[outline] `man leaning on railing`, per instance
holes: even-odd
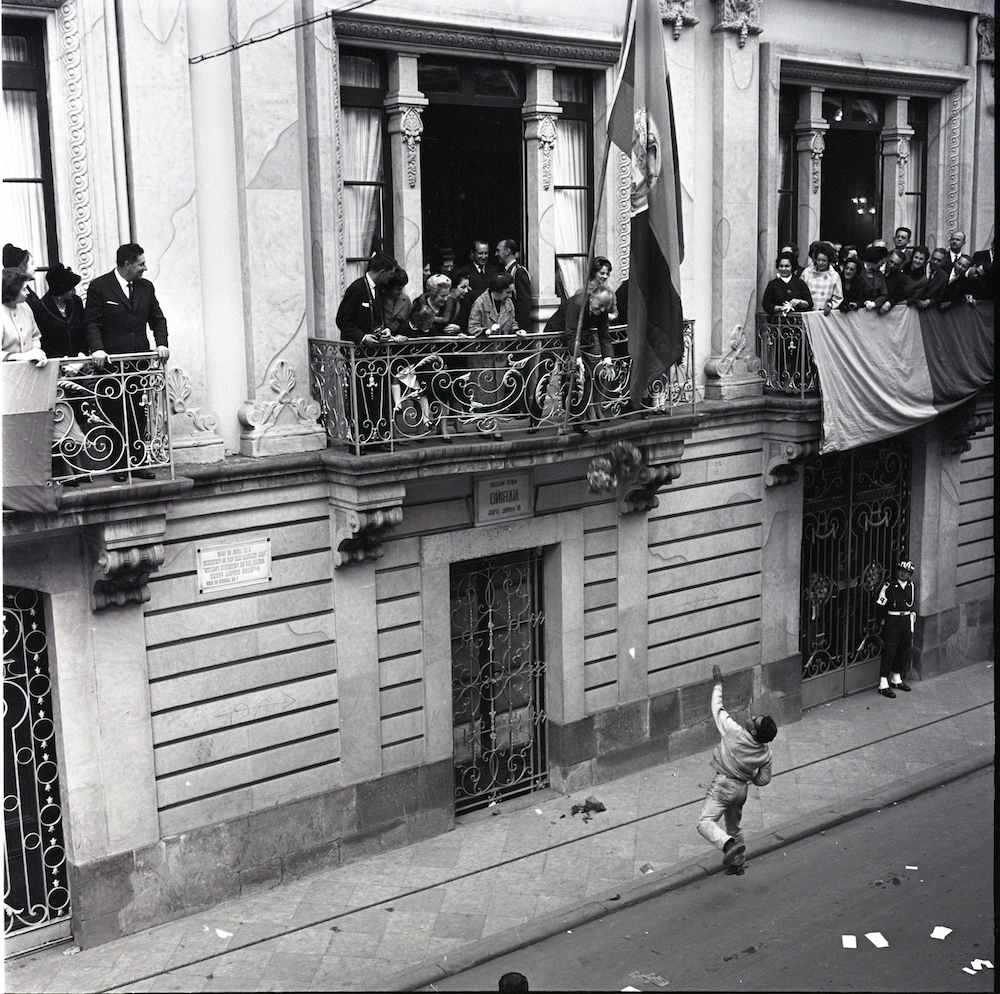
[[[84,320],[86,340],[96,367],[101,370],[110,355],[147,352],[149,348],[147,327],[152,330],[160,363],[165,363],[169,355],[167,343],[167,323],[156,297],[153,284],[142,277],[147,267],[143,248],[134,242],[119,246],[114,270],[95,279],[88,288]],[[143,393],[123,390],[120,396],[105,400],[104,409],[111,424],[119,433],[120,452],[111,452],[111,464],[126,469],[133,463],[142,461],[148,425]],[[155,479],[155,473],[151,469],[137,468],[130,472],[139,479]],[[113,473],[114,482],[128,482],[128,472]]]

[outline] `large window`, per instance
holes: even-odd
[[[342,48],[340,52],[341,100],[341,137],[343,157],[346,278],[350,282],[360,277],[373,251],[392,251],[389,211],[391,197],[387,195],[387,174],[383,103],[386,90],[386,76],[384,64],[378,53]]]
[[[563,109],[557,125],[559,135],[555,145],[553,180],[555,199],[555,227],[556,285],[561,297],[570,296],[586,283],[585,271],[592,217],[591,191],[593,187],[591,110],[592,104],[590,76],[587,72],[556,69],[554,73],[554,97]]]
[[[58,259],[53,182],[49,136],[49,121],[44,52],[44,20],[3,16],[3,81],[5,124],[5,171],[3,179],[4,240],[31,251],[38,269],[44,269]]]

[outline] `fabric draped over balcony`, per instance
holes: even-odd
[[[58,491],[49,484],[57,378],[59,374],[59,362],[51,362],[40,368],[33,363],[12,361],[0,364],[2,379],[3,415],[3,505],[6,509],[45,513],[55,511],[58,506]]]
[[[903,433],[962,403],[994,380],[994,319],[992,301],[962,306],[944,312],[897,306],[884,316],[862,310],[825,316],[819,311],[801,315],[819,376],[823,399],[822,453],[846,450]]]

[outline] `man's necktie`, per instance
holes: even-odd
[[[133,301],[133,285],[132,281],[128,281],[127,285],[128,289],[128,298],[130,306],[132,305]]]

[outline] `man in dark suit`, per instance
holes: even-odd
[[[126,243],[117,248],[116,269],[93,280],[88,288],[84,316],[84,330],[89,350],[97,368],[102,370],[110,355],[150,352],[147,328],[153,331],[156,353],[162,365],[169,357],[167,323],[156,297],[153,284],[142,277],[147,265],[143,248],[135,243]],[[143,393],[132,392],[124,382],[120,385],[124,396],[104,399],[103,406],[108,420],[120,433],[111,446],[114,464],[142,461],[146,451],[147,420]],[[149,469],[139,468],[132,471],[134,476],[143,479],[155,479],[155,473]],[[127,482],[128,473],[115,473],[112,478],[117,482]]]
[[[456,275],[462,274],[468,277],[470,290],[460,301],[459,310],[455,320],[463,332],[467,332],[469,316],[473,303],[487,288],[489,280],[496,271],[495,267],[489,265],[489,244],[481,240],[474,240],[469,256],[469,261],[454,271]]]
[[[386,304],[383,291],[398,268],[396,260],[387,254],[378,252],[368,260],[365,274],[348,286],[337,312],[336,323],[344,340],[358,346],[371,346],[390,341],[393,337],[386,325]],[[353,358],[356,375],[345,396],[345,412],[348,422],[354,420],[350,389],[356,392],[358,425],[350,430],[356,433],[355,440],[363,447],[373,449],[380,447],[392,437],[391,411],[389,405],[388,362],[386,349],[361,348],[353,350],[343,349],[349,360]]]
[[[508,272],[514,279],[514,307],[518,329],[531,333],[531,286],[529,273],[525,267],[518,262],[518,245],[513,239],[504,239],[498,243],[496,251],[497,257],[504,271]]]
[[[365,274],[348,286],[337,312],[336,323],[342,334],[344,340],[357,344],[375,344],[379,339],[379,333],[385,330],[384,300],[382,290],[398,267],[395,259],[383,253],[375,253],[368,261]]]
[[[969,274],[969,278],[973,285],[972,295],[977,299],[995,300],[995,288],[994,239],[991,239],[990,248],[977,251],[973,254]]]

